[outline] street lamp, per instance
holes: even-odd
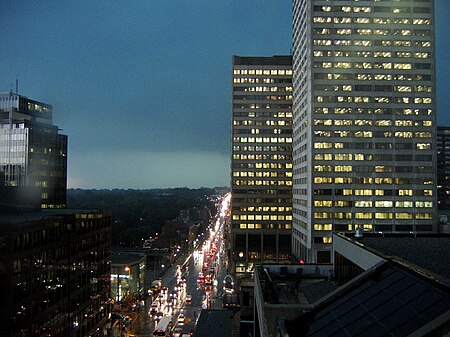
[[[127,273],[128,271],[128,290],[131,296],[132,291],[131,293],[131,271],[129,267],[127,266],[126,265],[124,269]]]

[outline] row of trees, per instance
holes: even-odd
[[[198,208],[208,207],[214,212],[214,203],[210,201],[208,197],[215,194],[216,189],[206,188],[193,189],[183,188],[177,188],[173,189],[127,190],[113,189],[115,190],[95,190],[69,189],[67,195],[67,203],[69,208],[76,209],[98,209],[111,211],[113,216],[113,245],[118,246],[141,246],[141,238],[147,238],[157,232],[160,232],[162,225],[167,221],[177,218],[181,210],[197,207]]]

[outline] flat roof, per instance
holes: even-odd
[[[319,272],[318,265],[283,265],[263,265],[263,268],[258,268],[260,282],[265,303],[272,304],[292,304],[302,306],[309,306],[325,296],[337,288],[338,286],[335,282],[331,282],[329,277]]]
[[[292,55],[285,55],[263,56],[239,56],[233,55],[233,65],[237,66],[238,65],[268,65],[279,66],[283,65],[292,66]]]
[[[138,264],[142,259],[146,257],[146,255],[141,253],[128,253],[116,252],[112,252],[111,257],[111,264],[114,265],[129,265]]]
[[[233,336],[233,328],[236,324],[239,324],[239,316],[234,314],[233,311],[226,309],[221,310],[219,309],[203,309],[200,314],[196,327],[195,332],[195,337],[228,337]]]
[[[86,213],[96,213],[101,212],[100,210],[72,209],[43,209],[43,210],[28,212],[18,213],[12,214],[0,215],[0,224],[18,224],[30,221],[35,221],[47,219],[54,217],[62,216],[66,215]]]
[[[368,270],[344,285],[321,301],[313,308],[305,312],[295,319],[285,321],[286,331],[293,336],[329,336],[333,335],[346,336],[407,336],[419,329],[425,329],[429,332],[447,322],[440,320],[440,316],[450,313],[450,288],[420,274],[394,261],[389,261]]]
[[[387,257],[398,257],[409,262],[446,278],[450,279],[450,252],[450,235],[407,235],[409,236],[401,235],[388,234],[382,235],[372,235],[364,233],[363,237],[357,240],[349,238],[364,247],[378,252]]]

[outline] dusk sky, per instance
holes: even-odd
[[[108,1],[15,1],[0,2],[0,93],[15,89],[15,79],[19,77],[19,94],[53,105],[53,120],[69,138],[68,167],[68,188],[106,188],[209,187],[229,185],[231,92],[231,55],[250,56],[265,56],[289,54],[291,47],[291,0],[270,0]],[[436,8],[437,97],[438,125],[450,125],[450,34],[447,26],[450,13],[450,0],[435,0]]]

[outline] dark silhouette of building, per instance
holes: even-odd
[[[10,216],[0,216],[0,286],[2,290],[2,304],[0,308],[0,330],[3,336],[12,337],[51,336],[72,337],[101,336],[109,313],[111,237],[111,215],[100,211],[45,210],[37,212],[33,212]]]

